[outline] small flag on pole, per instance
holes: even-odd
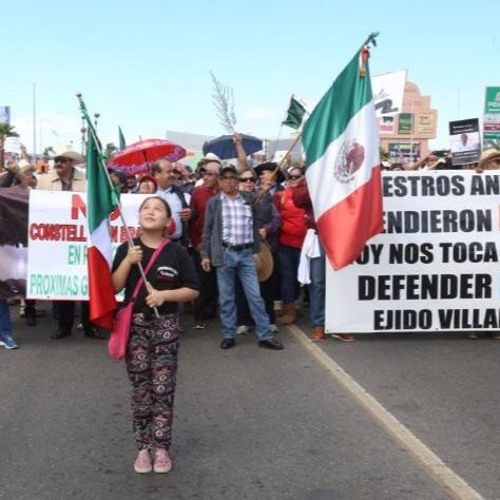
[[[297,100],[292,95],[287,113],[287,118],[282,123],[283,125],[288,126],[296,130],[300,128],[306,111],[305,107]]]
[[[88,248],[88,277],[89,281],[90,321],[99,326],[111,330],[113,322],[113,314],[117,306],[111,279],[112,247],[109,218],[114,209],[118,206],[118,196],[111,186],[101,160],[99,150],[96,142],[95,133],[92,124],[88,122],[89,131],[87,144],[86,167],[88,184],[87,195],[89,235]]]
[[[118,127],[119,135],[119,149],[120,151],[124,149],[126,147],[126,143],[124,135],[120,126]]]
[[[312,201],[319,234],[329,260],[334,269],[338,270],[352,263],[360,254],[368,240],[383,229],[381,178],[378,135],[368,62],[368,40],[341,73],[315,108],[303,128],[302,140],[307,162],[306,177]]]

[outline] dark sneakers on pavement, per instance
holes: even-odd
[[[262,348],[266,348],[272,350],[283,350],[284,346],[278,341],[274,339],[268,339],[266,340],[262,340],[258,342],[258,346]]]
[[[224,338],[221,343],[220,346],[221,349],[226,350],[231,348],[235,346],[235,339],[231,338]]]

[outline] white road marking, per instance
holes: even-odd
[[[333,376],[381,425],[391,435],[417,458],[423,464],[424,468],[431,476],[437,482],[454,498],[462,500],[480,500],[484,498],[450,468],[429,448],[373,397],[317,345],[310,341],[301,329],[291,324],[288,328],[294,336]]]

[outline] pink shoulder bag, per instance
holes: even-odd
[[[116,312],[113,321],[113,326],[108,343],[108,353],[114,360],[121,360],[125,357],[126,349],[130,333],[130,329],[134,304],[137,296],[143,284],[143,279],[141,275],[136,285],[132,296],[128,304],[120,309]],[[162,249],[168,244],[169,240],[164,238],[151,257],[144,272],[146,276]]]

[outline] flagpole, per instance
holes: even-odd
[[[119,215],[123,226],[128,228],[119,199],[115,191],[115,186],[106,167],[103,157],[103,153],[94,127],[92,123],[81,94],[76,94],[80,104],[81,112],[87,123],[88,133],[92,134],[95,146],[99,154],[99,162],[104,171],[112,194],[113,200],[116,203]],[[152,287],[147,279],[141,262],[138,262],[137,265],[142,278],[148,291],[151,292]],[[126,234],[129,247],[134,247],[134,242],[128,230],[127,229]],[[157,308],[153,307],[156,317],[159,318],[159,314]]]
[[[277,175],[277,174],[281,169],[286,161],[287,161],[287,157],[289,156],[300,140],[302,136],[302,130],[300,130],[297,134],[297,135],[292,144],[289,148],[287,152],[281,160],[277,167],[276,168],[273,173],[273,175]]]
[[[279,129],[277,137],[275,140],[275,144],[271,155],[269,155],[269,159],[272,160],[277,150],[279,140],[281,139],[281,135],[283,128],[283,124],[281,124]]]

